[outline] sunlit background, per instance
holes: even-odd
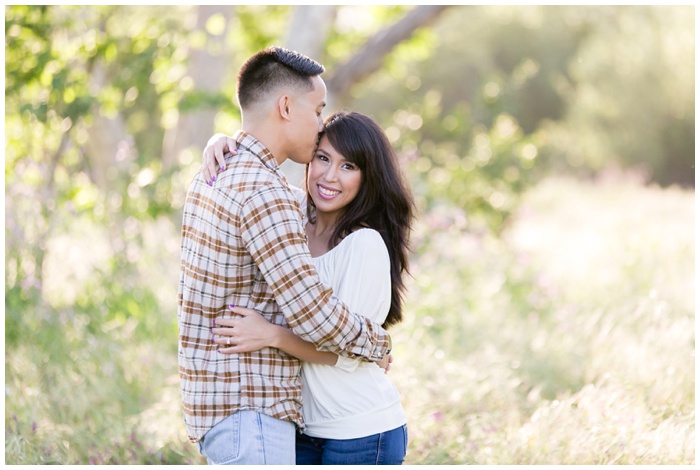
[[[409,423],[408,464],[692,464],[695,460],[695,192],[695,9],[691,6],[238,6],[5,6],[5,463],[10,464],[201,464],[205,462],[186,437],[182,420],[177,362],[177,292],[181,212],[187,186],[199,167],[202,149],[213,132],[234,133],[241,119],[234,99],[236,71],[247,57],[268,45],[281,45],[307,53],[324,64],[330,112],[345,108],[369,114],[381,124],[396,149],[418,205],[405,321],[391,329],[395,347],[391,376],[401,392]],[[285,164],[285,172],[294,183],[301,177],[300,168]]]

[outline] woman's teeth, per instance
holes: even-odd
[[[335,196],[336,195],[340,193],[340,191],[332,190],[324,188],[319,186],[319,192],[323,195],[329,197]]]

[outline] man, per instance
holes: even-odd
[[[295,334],[328,351],[379,360],[391,350],[389,333],[359,314],[349,312],[319,280],[307,248],[300,207],[278,166],[288,158],[303,165],[311,160],[322,125],[321,113],[325,105],[326,87],[320,76],[325,68],[302,54],[274,47],[256,53],[242,67],[238,76],[238,99],[242,115],[242,128],[233,135],[236,144],[235,171],[221,172],[213,184],[196,174],[189,188],[183,214],[178,320],[180,333],[179,360],[185,422],[190,440],[197,443],[210,464],[295,464],[295,425],[302,426],[300,361],[271,347],[256,352],[228,355],[219,353],[211,335],[217,320],[231,316],[228,305],[240,305],[256,310],[273,323],[289,326]],[[229,154],[225,163],[231,166],[234,157]]]

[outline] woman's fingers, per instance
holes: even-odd
[[[212,175],[207,165],[202,165],[201,172],[202,177],[206,183],[210,185],[211,187]]]
[[[259,350],[261,348],[255,345],[250,345],[246,343],[242,344],[238,344],[232,340],[230,345],[220,339],[216,339],[215,342],[222,346],[218,350],[219,353],[226,354],[237,354],[250,352]]]
[[[236,145],[236,141],[231,137],[221,134],[215,134],[210,140],[202,153],[202,169],[201,173],[204,180],[210,187],[216,179],[218,172],[226,170],[225,155],[228,151],[237,155]]]
[[[236,142],[232,137],[226,136],[224,146],[219,153],[218,148],[214,154],[216,161],[219,166],[219,170],[224,171],[226,167],[224,156],[224,153],[227,151],[237,155]]]
[[[228,328],[215,328],[211,329],[211,333],[217,337],[224,337],[224,341],[228,338],[233,337],[235,334],[235,328],[231,327],[226,327]]]
[[[212,337],[212,342],[223,347],[218,350],[222,353],[229,354],[256,351],[269,346],[270,342],[271,324],[261,315],[256,311],[251,309],[229,305],[233,317],[219,318],[214,320],[214,328],[211,329]]]
[[[231,327],[235,326],[236,322],[240,320],[239,319],[232,317],[227,317],[223,318],[217,318],[214,322],[214,328]]]

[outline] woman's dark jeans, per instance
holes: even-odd
[[[408,438],[407,433],[407,426],[404,425],[393,430],[366,437],[351,439],[328,439],[311,437],[304,434],[297,434],[296,441],[296,465],[401,465],[405,459]]]

